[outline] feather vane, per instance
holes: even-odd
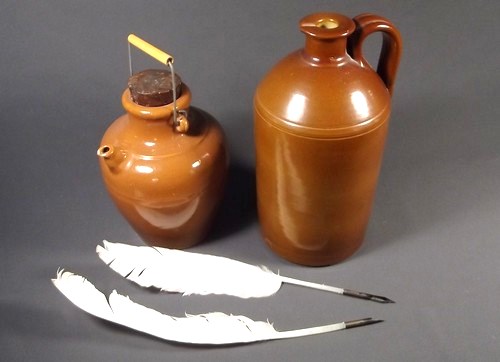
[[[227,258],[158,247],[140,246],[135,246],[118,243],[113,243],[103,240],[103,246],[98,245],[96,251],[100,259],[120,275],[146,288],[152,287],[171,292],[181,292],[185,295],[196,294],[202,295],[213,294],[225,294],[245,298],[270,296],[279,290],[282,282],[279,276],[266,269]]]

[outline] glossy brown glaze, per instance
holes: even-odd
[[[228,163],[228,159],[222,130],[217,121],[204,111],[190,106],[191,93],[187,85],[182,85],[181,95],[177,100],[177,108],[181,110],[189,110],[187,118],[189,129],[186,133],[178,132],[172,124],[172,104],[156,107],[140,106],[132,101],[129,90],[123,92],[122,103],[127,113],[118,118],[108,129],[104,135],[97,153],[104,181],[109,193],[119,210],[147,244],[172,248],[187,248],[199,242],[205,237],[222,196]]]
[[[387,20],[371,15],[363,15],[357,23],[343,15],[332,13],[319,13],[302,18],[299,29],[306,35],[305,48],[292,53],[279,62],[264,78],[257,89],[254,101],[257,187],[259,219],[265,240],[274,251],[292,262],[313,266],[330,265],[341,261],[353,254],[361,245],[369,218],[384,148],[390,111],[390,97],[401,49],[401,42],[398,32]],[[365,28],[366,18],[372,23],[376,18],[389,30],[378,68],[384,71],[378,75],[361,56],[361,43],[369,33],[381,29],[371,27]],[[351,49],[356,50],[352,58],[347,51],[348,42]]]

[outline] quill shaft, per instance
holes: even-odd
[[[370,318],[361,319],[348,321],[327,325],[315,327],[301,329],[282,332],[278,332],[279,336],[278,338],[292,338],[310,335],[320,334],[330,332],[346,329],[354,328],[382,322],[383,320],[374,319]]]
[[[386,297],[358,291],[330,286],[322,284],[310,282],[283,276],[280,277],[283,283],[293,284],[296,285],[330,292],[343,295],[366,300],[369,300],[381,303],[394,303],[394,301]]]
[[[280,276],[283,283],[285,283],[292,284],[309,288],[321,290],[330,292],[338,294],[343,294],[345,289],[341,288],[335,287],[322,284],[305,281],[288,277],[282,276]]]
[[[319,334],[336,331],[346,329],[346,326],[344,322],[339,322],[341,323],[337,323],[329,325],[314,327],[307,328],[282,332],[278,332],[276,338],[282,339],[291,338],[301,337],[303,336]]]

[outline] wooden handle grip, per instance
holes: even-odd
[[[171,55],[157,48],[151,44],[145,41],[133,34],[128,35],[128,42],[160,62],[161,63],[166,64],[170,62],[173,63],[175,59]]]

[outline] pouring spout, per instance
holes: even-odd
[[[97,149],[97,156],[102,159],[109,168],[115,169],[125,160],[126,156],[124,152],[115,147],[111,145],[103,145]]]

